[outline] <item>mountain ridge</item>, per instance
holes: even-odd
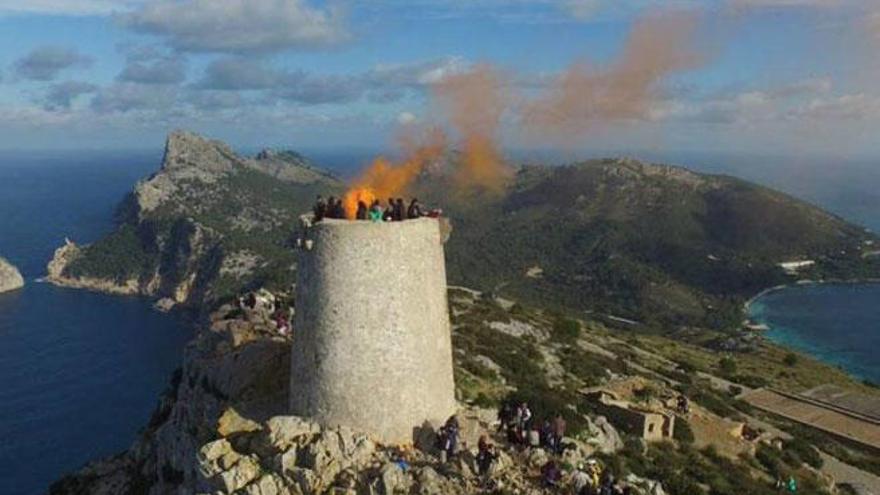
[[[701,174],[679,166],[649,164],[630,158],[589,160],[565,166],[523,166],[500,195],[458,190],[442,165],[423,173],[410,192],[444,209],[456,228],[447,248],[450,282],[567,309],[597,311],[636,320],[650,327],[694,325],[720,329],[737,327],[742,318],[742,305],[748,298],[766,288],[795,281],[799,277],[848,279],[880,275],[880,263],[861,256],[865,244],[877,238],[863,229],[807,203],[771,189],[728,176]],[[91,246],[60,252],[49,278],[63,285],[91,286],[102,291],[115,284],[130,293],[169,298],[180,304],[215,304],[246,289],[268,284],[281,289],[293,283],[294,262],[289,243],[297,215],[310,209],[314,194],[339,195],[346,185],[294,152],[263,150],[253,158],[239,156],[226,144],[183,131],[170,133],[161,170],[139,183],[120,209],[120,224],[115,233]],[[780,268],[781,261],[816,258],[816,264],[793,277]]]

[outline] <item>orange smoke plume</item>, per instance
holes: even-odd
[[[597,69],[584,63],[576,64],[560,76],[548,93],[525,107],[524,120],[529,130],[542,135],[554,137],[575,137],[597,126],[616,120],[641,118],[646,116],[657,96],[658,84],[667,76],[680,71],[695,68],[706,60],[694,47],[698,16],[693,13],[656,13],[641,19],[635,23],[619,60],[603,70]]]
[[[364,202],[368,208],[374,200],[384,201],[387,197],[395,197],[405,192],[411,183],[415,180],[426,165],[441,156],[445,149],[445,136],[438,130],[432,130],[420,142],[408,136],[402,137],[402,146],[406,157],[399,163],[394,163],[383,157],[378,158],[355,180],[343,199],[343,203],[347,218],[352,219],[356,217],[359,202]]]
[[[473,186],[496,190],[500,188],[511,173],[510,169],[504,161],[496,140],[501,119],[510,102],[509,96],[506,92],[502,75],[488,64],[480,64],[468,72],[447,77],[434,87],[434,97],[449,113],[450,121],[460,136],[463,156],[454,176],[459,186]]]

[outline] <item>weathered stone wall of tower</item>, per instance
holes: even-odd
[[[455,411],[451,339],[443,243],[439,220],[424,218],[400,222],[376,223],[363,221],[325,220],[308,229],[305,238],[311,241],[311,249],[301,251],[296,294],[290,404],[292,414],[314,418],[325,425],[344,425],[375,433],[382,441],[402,443],[413,441],[413,429],[428,420],[436,426]]]

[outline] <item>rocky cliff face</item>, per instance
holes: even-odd
[[[0,293],[11,291],[21,288],[24,284],[24,280],[19,271],[4,258],[0,257]]]
[[[509,493],[543,493],[534,474],[552,457],[541,449],[523,451],[506,444],[493,425],[496,411],[462,404],[458,414],[461,425],[461,450],[456,460],[443,463],[435,446],[435,431],[426,427],[416,439],[415,449],[381,444],[369,435],[347,428],[326,429],[304,418],[286,415],[291,337],[279,334],[270,316],[274,308],[286,305],[287,296],[275,297],[265,292],[258,294],[258,304],[253,310],[227,305],[216,311],[185,352],[184,365],[174,377],[142,435],[129,450],[117,456],[93,463],[52,485],[51,494],[186,493],[299,494],[461,494],[484,493],[487,486],[476,465],[477,443],[481,435],[490,435],[501,447],[490,476]],[[606,421],[586,418],[587,426],[579,436],[565,439],[569,447],[559,460],[573,467],[595,453],[614,453],[624,446],[617,431]],[[656,482],[632,478],[636,493],[663,494]]]
[[[239,156],[225,144],[185,132],[175,132],[169,135],[160,171],[138,183],[119,209],[121,222],[115,232],[92,245],[80,246],[70,242],[58,249],[48,267],[49,281],[61,285],[121,294],[138,294],[162,298],[173,303],[199,304],[231,297],[248,285],[273,285],[280,288],[293,282],[293,256],[287,244],[297,215],[308,208],[315,193],[326,193],[342,187],[332,176],[313,167],[302,157],[292,152],[262,151],[255,159]]]

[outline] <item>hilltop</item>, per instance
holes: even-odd
[[[583,310],[635,320],[647,329],[683,325],[733,330],[742,322],[741,305],[760,290],[804,278],[864,278],[880,275],[880,265],[861,256],[875,237],[864,229],[791,196],[729,176],[699,174],[680,167],[650,164],[631,159],[600,159],[560,167],[532,166],[520,168],[504,194],[460,194],[440,177],[425,177],[418,193],[447,210],[457,228],[448,245],[449,273],[451,281],[559,308]],[[817,264],[794,275],[784,272],[779,262],[813,259]]]

